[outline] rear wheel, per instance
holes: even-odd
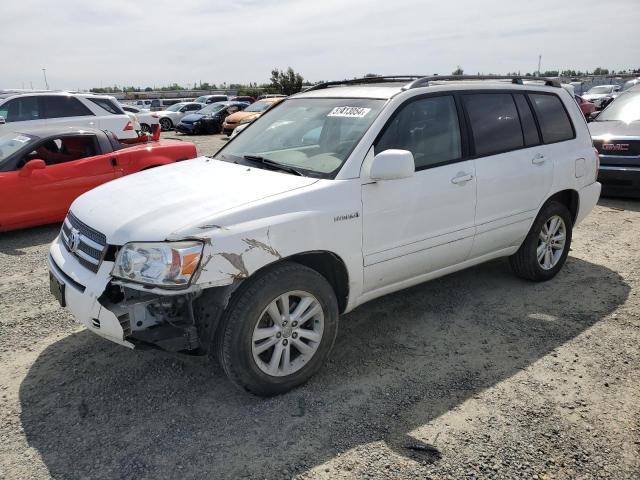
[[[173,124],[172,121],[168,118],[161,118],[159,122],[162,130],[165,131],[170,130],[173,128]]]
[[[515,273],[522,278],[534,281],[545,281],[551,279],[557,274],[564,264],[569,253],[572,236],[572,219],[569,211],[565,205],[558,202],[552,201],[543,207],[539,213],[522,245],[516,253],[510,257],[510,264]]]
[[[301,265],[287,262],[278,265],[246,281],[237,293],[228,308],[216,336],[216,350],[219,361],[232,382],[246,391],[259,395],[268,396],[283,393],[304,382],[317,372],[329,354],[336,336],[338,323],[338,307],[334,291],[325,278],[313,270]]]
[[[151,127],[147,124],[143,123],[141,125],[141,131],[147,134],[153,133],[152,132]]]

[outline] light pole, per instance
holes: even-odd
[[[45,84],[47,91],[49,88],[49,87],[46,75],[46,68],[42,68]]]

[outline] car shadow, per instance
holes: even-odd
[[[640,199],[636,199],[615,197],[601,197],[598,202],[598,205],[619,210],[626,210],[636,212],[640,212]]]
[[[36,246],[51,243],[57,235],[60,230],[60,223],[57,223],[48,225],[13,231],[0,233],[0,254],[20,256],[26,253],[25,249]]]
[[[341,318],[341,328],[329,363],[309,383],[291,392],[268,400],[239,392],[226,379],[218,367],[205,359],[153,351],[133,351],[113,344],[85,331],[69,336],[49,346],[38,356],[20,387],[21,421],[29,446],[36,449],[54,478],[287,478],[330,460],[339,453],[376,441],[383,441],[398,454],[422,462],[439,462],[438,441],[423,442],[411,436],[412,431],[525,368],[582,333],[624,303],[631,290],[620,275],[600,265],[570,257],[565,267],[553,281],[536,284],[515,279],[503,259],[438,279],[370,302]]]

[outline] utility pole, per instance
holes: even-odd
[[[538,64],[538,72],[537,76],[540,76],[541,74],[541,55],[539,55]]]
[[[49,90],[49,87],[46,75],[46,68],[42,68],[45,84],[47,90]]]

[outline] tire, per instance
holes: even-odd
[[[573,226],[571,214],[565,205],[552,200],[541,209],[524,241],[517,252],[509,258],[511,268],[517,276],[530,281],[546,281],[554,277],[560,270],[564,264],[568,255],[571,243]],[[562,221],[557,223],[551,223],[558,219]],[[554,233],[548,231],[557,227]],[[564,236],[564,244],[559,239]],[[542,258],[538,259],[541,251]]]
[[[173,128],[173,124],[171,120],[168,118],[161,118],[159,121],[161,128],[163,131],[167,131],[172,129]]]
[[[283,262],[250,278],[242,284],[231,299],[216,333],[213,350],[226,374],[235,385],[248,392],[262,396],[270,396],[283,393],[305,382],[318,371],[328,356],[335,341],[338,325],[338,306],[334,291],[325,278],[314,270],[292,262]],[[291,315],[296,314],[296,307],[302,305],[299,317],[293,316],[287,321],[281,316],[279,325],[274,321],[273,308],[275,304],[275,314],[285,312],[280,297],[288,294]],[[258,338],[268,331],[272,331],[267,338]],[[301,343],[307,345],[303,350],[297,350]],[[296,326],[295,318],[302,318],[300,324]],[[303,318],[314,312],[308,319]],[[317,341],[308,340],[313,336]]]
[[[142,123],[141,126],[141,131],[147,134],[151,134],[152,132],[151,128],[148,124]]]

